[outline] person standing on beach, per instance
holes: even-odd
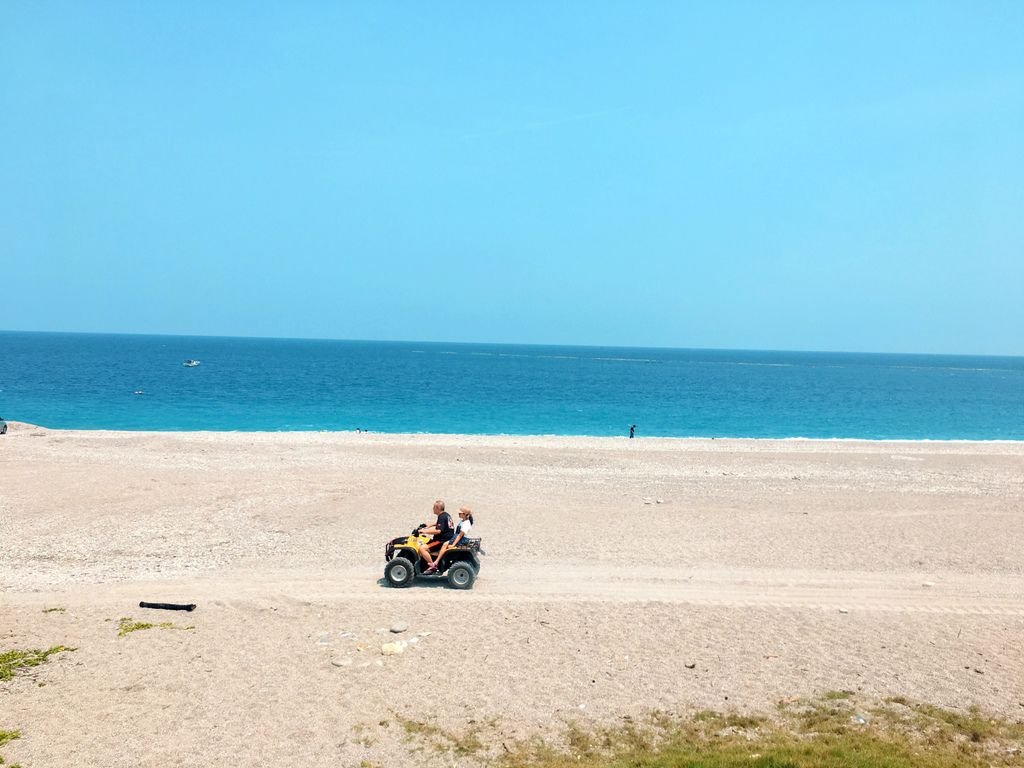
[[[636,426],[635,424],[632,424],[629,429],[629,437],[630,439],[634,438],[634,437]]]
[[[419,554],[426,561],[428,568],[434,568],[434,562],[431,551],[436,549],[453,537],[453,525],[451,517],[445,510],[444,501],[439,499],[434,502],[432,510],[436,517],[435,525],[422,529],[421,534],[432,535],[432,539],[418,548]]]

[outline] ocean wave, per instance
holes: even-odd
[[[889,365],[880,367],[895,369],[907,370],[947,371],[952,372],[998,372],[1023,374],[1024,370],[1011,368],[968,367],[946,366],[920,366],[898,365]]]
[[[592,360],[601,361],[627,362],[650,363],[662,362],[656,359],[640,358],[618,357],[593,357]]]
[[[787,363],[773,363],[740,361],[721,361],[699,360],[693,360],[691,361],[679,361],[685,364],[702,365],[736,366],[757,367],[808,367],[807,364]],[[844,366],[824,366],[827,367],[846,367]]]

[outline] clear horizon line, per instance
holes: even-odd
[[[31,334],[100,336],[125,336],[210,339],[233,339],[367,343],[423,344],[525,346],[564,348],[621,349],[680,351],[711,351],[853,355],[891,355],[933,357],[945,356],[1019,359],[1024,358],[1023,354],[993,354],[966,352],[916,352],[898,351],[892,352],[853,350],[798,349],[738,347],[666,346],[580,344],[541,342],[471,341],[396,339],[360,339],[328,337],[244,335],[164,333],[143,333],[104,331],[85,331],[10,329],[0,329],[0,334],[26,333]]]

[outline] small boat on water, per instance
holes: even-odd
[[[201,361],[193,359],[189,359],[183,362],[184,367],[196,367],[200,365]]]

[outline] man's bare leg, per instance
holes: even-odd
[[[423,559],[426,561],[428,568],[433,566],[433,559],[430,552],[429,544],[424,544],[419,547],[418,551]]]

